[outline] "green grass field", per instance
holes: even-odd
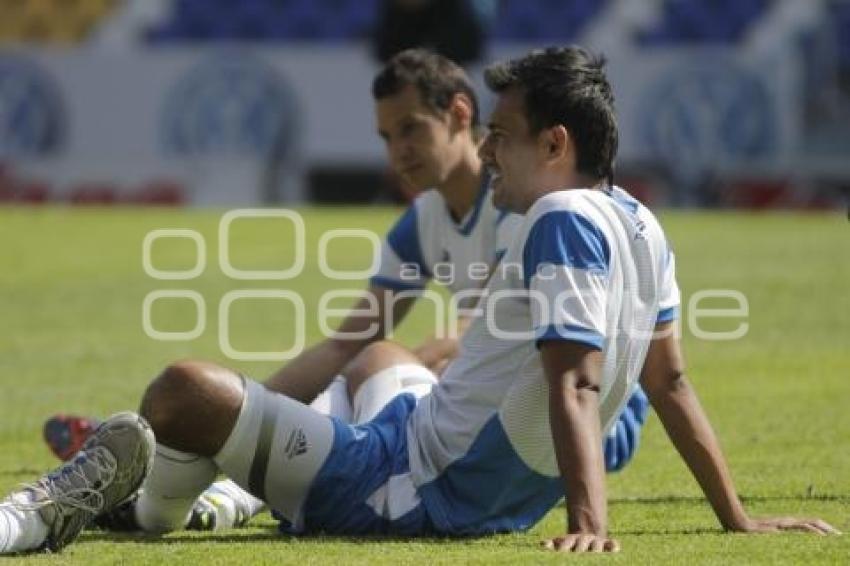
[[[135,407],[146,384],[170,359],[196,356],[235,366],[260,379],[269,375],[276,363],[228,361],[218,346],[218,308],[223,294],[236,289],[292,289],[303,295],[308,313],[315,312],[320,293],[341,285],[323,278],[317,267],[317,240],[327,229],[365,227],[382,234],[398,211],[388,209],[304,209],[307,234],[304,274],[290,281],[233,281],[218,268],[218,211],[39,208],[0,209],[0,321],[0,491],[6,492],[55,464],[39,435],[44,418],[58,411],[100,415]],[[683,339],[691,377],[723,443],[740,493],[753,514],[819,515],[843,531],[850,531],[850,225],[844,215],[769,215],[670,213],[660,215],[676,250],[685,317],[689,298],[700,289],[734,289],[747,295],[749,331],[744,338],[728,342],[699,340],[685,328]],[[573,558],[548,554],[536,548],[540,538],[563,530],[565,510],[559,506],[529,533],[468,540],[355,540],[325,537],[285,538],[277,535],[269,518],[261,518],[251,528],[217,534],[177,534],[155,540],[88,532],[62,555],[1,559],[0,563],[151,564],[288,563],[544,563],[576,559],[631,564],[850,563],[850,536],[824,538],[802,534],[749,536],[724,534],[653,415],[645,429],[640,452],[625,471],[609,479],[610,528],[624,548],[618,556]],[[205,236],[207,264],[202,276],[186,281],[155,281],[142,268],[142,242],[148,230],[190,227]],[[154,341],[142,331],[142,303],[147,293],[157,289],[197,290],[206,305],[206,329],[196,340],[177,342]],[[244,301],[232,304],[230,342],[239,351],[285,350],[293,344],[292,309],[282,302]],[[241,269],[284,269],[293,257],[291,230],[281,221],[234,222],[230,250],[231,264]],[[186,299],[163,299],[152,306],[152,325],[160,331],[187,331],[195,325],[194,306]],[[172,239],[152,246],[153,265],[162,270],[189,270],[196,261],[191,241]],[[339,241],[330,246],[330,264],[337,269],[367,268],[367,243],[359,240],[346,249]],[[430,331],[433,311],[425,306],[403,325],[396,337],[409,344]],[[741,320],[706,322],[706,330],[733,329]],[[308,315],[306,337],[309,342],[319,337],[319,324]]]

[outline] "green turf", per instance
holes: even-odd
[[[382,233],[397,212],[389,209],[305,209],[308,254],[303,275],[286,282],[236,282],[222,275],[218,262],[218,213],[211,211],[112,210],[0,208],[0,321],[0,490],[5,491],[55,464],[39,438],[43,418],[57,411],[102,414],[134,407],[147,381],[169,360],[193,355],[237,366],[259,378],[273,371],[274,362],[229,362],[217,347],[218,304],[224,294],[237,288],[295,290],[305,298],[308,312],[314,312],[321,292],[341,286],[322,277],[317,268],[317,241],[325,229],[367,227]],[[676,250],[684,306],[699,289],[736,289],[750,301],[749,332],[742,340],[723,342],[698,340],[687,329],[683,336],[691,377],[723,442],[740,492],[753,513],[817,515],[850,532],[850,225],[842,215],[769,215],[669,213],[661,216]],[[641,449],[631,466],[609,480],[610,528],[624,549],[619,556],[584,558],[622,563],[850,563],[850,536],[827,538],[795,534],[753,537],[722,534],[696,486],[666,440],[655,416],[646,427]],[[156,541],[89,533],[60,557],[31,557],[30,562],[113,563],[380,563],[516,563],[566,560],[537,550],[537,541],[564,528],[564,510],[561,506],[529,533],[461,541],[357,540],[326,538],[278,538],[267,518],[248,529],[219,534],[177,534]],[[142,242],[147,231],[162,228],[192,228],[205,236],[208,268],[192,281],[154,281],[142,269]],[[200,292],[206,301],[207,331],[190,342],[157,342],[142,332],[142,301],[154,289],[188,289]],[[293,237],[282,220],[233,224],[231,262],[239,269],[283,269],[291,262]],[[282,350],[291,347],[291,311],[282,303],[248,303],[233,304],[231,342],[239,350]],[[192,243],[173,239],[153,245],[153,263],[158,269],[190,269],[194,263]],[[155,304],[152,321],[159,330],[189,330],[194,322],[191,303],[180,301]],[[330,245],[330,264],[337,269],[365,269],[367,245],[362,240],[349,247]],[[398,337],[409,344],[430,329],[432,310],[424,308],[400,329]],[[738,321],[705,324],[711,330],[734,328]],[[309,341],[319,336],[315,319],[306,328]]]

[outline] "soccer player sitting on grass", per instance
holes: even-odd
[[[639,379],[669,436],[699,483],[725,530],[756,533],[795,528],[824,534],[837,531],[819,519],[750,518],[737,496],[718,443],[684,372],[682,357],[673,328],[679,300],[672,258],[661,227],[649,211],[611,183],[617,140],[612,93],[599,61],[578,48],[552,48],[488,69],[486,79],[499,97],[481,153],[492,175],[495,204],[525,215],[516,236],[488,282],[480,311],[463,336],[459,354],[424,398],[402,389],[368,424],[350,426],[225,368],[202,362],[180,362],[167,367],[147,388],[139,410],[156,434],[156,457],[138,504],[153,524],[178,526],[200,494],[221,471],[278,511],[286,528],[300,532],[460,536],[528,529],[565,496],[567,509],[566,532],[544,541],[547,549],[576,551],[616,551],[620,546],[608,533],[601,435],[611,427]],[[16,492],[0,510],[2,549],[60,548],[72,540],[78,525],[129,493],[148,450],[151,438],[141,435],[92,439],[72,463],[40,481],[37,489]],[[418,362],[415,355],[382,341],[363,349],[345,375],[354,394],[377,372]],[[101,466],[87,466],[98,455]]]
[[[424,396],[448,362],[457,355],[457,339],[439,336],[415,349],[416,366],[392,367],[392,355],[378,365],[391,367],[367,382],[352,400],[345,378],[345,366],[369,345],[385,337],[407,315],[419,292],[432,277],[447,285],[455,297],[467,297],[458,304],[468,312],[491,269],[514,238],[522,217],[494,206],[489,178],[478,155],[480,121],[477,98],[466,72],[446,58],[430,51],[415,49],[397,54],[375,77],[372,90],[375,101],[378,134],[384,139],[391,166],[420,195],[385,237],[379,268],[367,293],[334,338],[323,341],[293,361],[264,385],[350,424],[369,421],[398,392],[400,379],[403,387]],[[187,522],[192,529],[219,529],[240,525],[263,508],[263,503],[231,482],[218,482],[200,498]],[[604,441],[605,469],[620,470],[634,456],[649,404],[638,387]],[[71,456],[79,446],[67,441],[84,421],[55,418],[48,423],[46,436],[58,453]],[[127,509],[98,522],[106,528],[137,529],[134,509]]]

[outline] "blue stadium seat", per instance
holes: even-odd
[[[834,28],[836,37],[838,41],[837,45],[839,66],[846,71],[850,71],[850,2],[842,1],[834,1],[828,5],[829,20]]]
[[[665,45],[681,43],[734,43],[740,41],[746,32],[770,7],[772,0],[714,0],[707,2],[700,0],[668,0],[663,4],[661,21],[651,29],[643,30],[637,34],[637,41],[644,46]]]
[[[171,18],[148,33],[149,40],[155,42],[226,40],[250,40],[292,41],[307,40],[340,41],[363,37],[374,27],[382,0],[173,0]],[[692,42],[713,43],[733,43],[739,41],[750,27],[767,11],[774,0],[664,0],[660,22],[651,28],[638,32],[637,41],[644,45],[663,45]],[[501,0],[492,27],[492,36],[497,40],[540,42],[567,42],[577,40],[583,30],[609,6],[610,0]],[[847,13],[846,3],[836,3],[836,14]]]
[[[493,31],[493,37],[497,39],[519,41],[527,40],[574,41],[587,24],[603,11],[608,4],[608,0],[503,0],[500,5]]]
[[[283,41],[304,40],[341,40],[362,37],[374,25],[380,0],[174,0],[170,18],[164,23],[148,32],[147,37],[152,42],[196,41],[213,40],[279,40]]]

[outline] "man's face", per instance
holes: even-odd
[[[395,172],[417,192],[443,184],[457,161],[459,153],[458,143],[459,137],[452,132],[450,113],[436,111],[426,106],[422,101],[418,91],[414,86],[408,85],[396,94],[376,101],[377,126],[379,134],[385,142],[390,163]]]
[[[534,200],[533,194],[538,170],[538,137],[531,135],[524,111],[524,103],[522,92],[517,88],[512,88],[500,94],[488,126],[489,132],[480,150],[480,156],[492,175],[493,201],[496,206],[520,213],[525,213]]]

